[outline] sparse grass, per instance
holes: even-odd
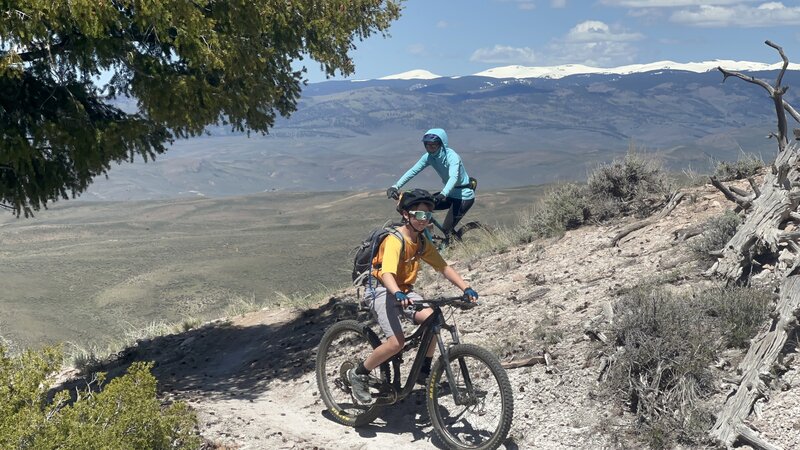
[[[236,296],[231,299],[230,300],[224,311],[224,317],[233,317],[242,316],[248,313],[260,310],[266,306],[266,302],[257,300],[254,293],[249,296]]]
[[[689,241],[689,245],[695,255],[704,260],[712,260],[715,258],[710,255],[711,252],[722,250],[724,246],[734,235],[738,227],[741,223],[741,218],[731,210],[727,210],[724,214],[709,219],[703,226],[704,231],[701,235]]]
[[[471,230],[466,233],[464,242],[453,242],[446,250],[444,254],[445,258],[452,258],[464,261],[469,262],[479,259],[487,255],[502,252],[519,243],[519,238],[518,233],[523,229],[519,226],[513,227],[497,227],[488,232],[480,229]]]
[[[283,307],[291,307],[301,309],[305,309],[316,306],[330,298],[331,293],[334,289],[322,286],[319,291],[309,294],[288,294],[281,292],[275,292],[276,301],[269,303],[272,305]]]
[[[764,167],[764,161],[760,156],[753,154],[747,154],[742,152],[739,159],[735,162],[721,161],[716,164],[714,176],[721,181],[728,181],[742,179],[756,175],[759,170]]]

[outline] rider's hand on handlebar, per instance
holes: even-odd
[[[467,287],[464,291],[464,293],[463,297],[464,301],[476,302],[477,301],[479,296],[477,292],[473,289],[471,287]]]
[[[394,295],[397,302],[401,303],[402,307],[404,308],[410,305],[414,304],[413,300],[409,298],[406,294],[401,291],[397,291]]]
[[[388,199],[397,199],[399,195],[399,191],[396,187],[392,186],[386,190],[386,194]]]
[[[446,201],[446,197],[442,194],[440,193],[438,193],[434,195],[434,200],[436,205],[437,205]]]

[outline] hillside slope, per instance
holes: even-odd
[[[597,381],[602,368],[605,347],[584,332],[587,322],[597,323],[621,290],[655,277],[680,289],[706,286],[712,282],[701,277],[702,264],[694,260],[686,242],[674,243],[674,232],[720,214],[730,206],[714,188],[709,185],[694,189],[691,201],[684,201],[665,219],[630,234],[616,247],[607,246],[611,236],[628,223],[580,228],[555,241],[530,243],[471,263],[451,261],[481,294],[482,307],[455,313],[464,340],[496,351],[503,360],[516,359],[546,351],[554,358],[552,366],[537,365],[508,370],[515,394],[515,415],[510,438],[505,447],[511,449],[580,449],[617,447],[633,430],[632,417],[621,404],[608,398]],[[353,291],[335,293],[327,303],[305,310],[273,308],[209,324],[186,333],[156,338],[127,350],[113,367],[107,368],[112,374],[120,372],[133,360],[154,360],[162,394],[169,399],[184,399],[199,412],[202,436],[215,445],[241,449],[428,448],[437,445],[428,422],[421,390],[386,412],[379,422],[354,430],[331,421],[318,395],[314,374],[315,347],[325,329],[338,318],[356,315]],[[771,393],[771,401],[760,405],[754,424],[766,439],[785,448],[800,448],[800,386],[792,386],[799,373],[795,366],[783,377],[788,383],[783,391]],[[426,273],[422,292],[452,294],[452,287]],[[711,403],[722,404],[728,388],[722,381]],[[742,350],[724,355],[731,362],[742,356]]]

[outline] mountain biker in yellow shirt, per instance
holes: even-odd
[[[429,192],[421,189],[414,190],[402,193],[396,209],[403,217],[403,225],[398,228],[404,239],[401,261],[401,242],[397,236],[390,234],[384,239],[372,263],[373,275],[380,283],[366,289],[365,298],[387,339],[379,346],[362,363],[346,372],[356,400],[364,405],[372,400],[368,386],[370,372],[402,350],[405,344],[400,315],[419,325],[433,313],[431,307],[414,312],[413,303],[425,302],[421,295],[412,290],[420,268],[420,260],[426,262],[462,291],[470,301],[477,301],[478,295],[441,256],[435,246],[422,234],[430,219],[435,202]],[[419,381],[423,383],[430,373],[432,359],[435,349],[435,340],[428,349]]]

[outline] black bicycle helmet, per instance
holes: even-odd
[[[436,143],[440,145],[442,144],[442,140],[441,139],[438,135],[434,134],[430,133],[432,134],[426,134],[424,135],[422,140],[424,144],[431,143]]]
[[[433,196],[426,190],[422,189],[414,189],[410,191],[406,191],[401,194],[396,208],[399,213],[403,211],[408,211],[416,205],[423,203],[430,205],[431,209],[434,207],[435,203]]]

